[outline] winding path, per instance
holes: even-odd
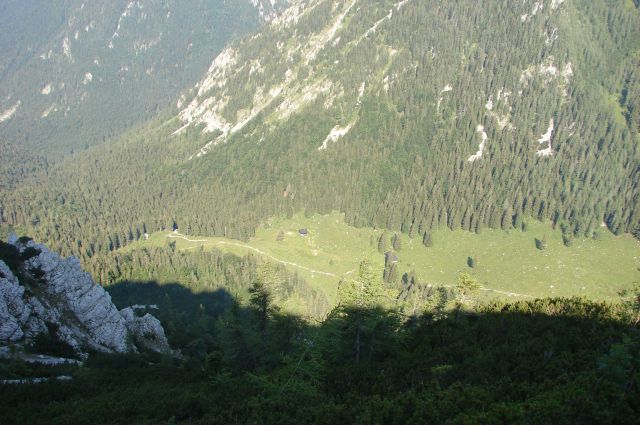
[[[204,245],[214,245],[218,244],[223,245],[231,245],[247,249],[269,258],[278,263],[291,266],[316,274],[333,277],[339,277],[336,274],[312,269],[296,263],[279,259],[270,254],[252,246],[234,242],[219,241],[215,242],[204,239],[191,239],[181,234],[171,234],[167,237],[181,239],[193,243],[201,243]],[[511,297],[516,297],[533,298],[533,296],[531,295],[505,291],[483,287],[478,290],[489,292],[493,292]],[[438,286],[450,287],[454,287],[454,285],[440,285]],[[345,273],[350,275],[355,270]],[[191,247],[190,250],[197,247]]]
[[[168,238],[178,238],[194,243],[203,243],[203,245],[214,245],[218,244],[223,245],[232,245],[247,249],[269,258],[278,263],[295,267],[312,273],[333,277],[337,277],[337,275],[333,273],[316,270],[307,267],[296,263],[283,260],[277,258],[272,255],[261,250],[241,243],[220,241],[214,242],[207,240],[192,240],[180,234],[169,234]]]
[[[534,298],[532,295],[516,293],[512,292],[503,291],[489,288],[481,287],[480,290],[483,291],[493,292],[509,296],[510,297],[523,297]]]

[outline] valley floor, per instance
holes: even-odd
[[[580,296],[596,300],[618,300],[620,290],[629,289],[640,281],[640,242],[628,235],[616,237],[603,229],[598,240],[577,238],[570,247],[564,246],[560,229],[553,230],[549,224],[530,220],[527,231],[513,230],[508,231],[487,229],[478,234],[462,231],[439,230],[432,233],[433,247],[425,247],[420,239],[401,234],[402,247],[397,251],[400,274],[413,271],[420,281],[442,286],[454,286],[461,272],[468,272],[481,283],[481,297],[485,299],[497,298],[526,299],[537,297]],[[160,232],[150,235],[149,239],[129,245],[126,250],[165,245],[169,241],[175,242],[178,250],[189,250],[213,248],[238,255],[255,254],[286,266],[290,271],[299,273],[315,287],[322,290],[330,301],[335,301],[338,281],[353,274],[362,258],[368,258],[381,274],[384,267],[384,255],[378,251],[378,243],[383,231],[371,228],[355,228],[346,224],[340,213],[307,217],[299,214],[287,219],[275,218],[262,225],[250,241],[246,242],[217,237],[186,236],[178,232]],[[546,249],[541,250],[536,247],[536,238],[547,240]],[[470,257],[475,262],[473,269],[468,265]],[[309,230],[306,236],[299,234],[301,229]],[[387,250],[394,250],[389,240]]]

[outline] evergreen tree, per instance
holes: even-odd
[[[412,223],[409,229],[408,236],[412,239],[415,237],[418,231],[418,226],[415,225],[415,223]]]
[[[629,290],[625,290],[620,292],[620,297],[621,295],[623,305],[626,309],[627,318],[628,322],[633,324],[634,326],[638,326],[640,323],[640,285],[636,285],[633,289]]]
[[[514,216],[513,217],[513,227],[517,230],[523,230],[523,224],[522,217],[520,212],[516,212]]]
[[[467,259],[467,264],[469,268],[475,268],[476,266],[476,262],[474,258],[470,256]]]
[[[458,281],[456,287],[459,292],[461,296],[461,302],[465,302],[468,298],[480,289],[480,285],[477,280],[470,275],[466,273],[460,273]]]
[[[433,242],[431,236],[431,234],[427,232],[426,231],[423,237],[423,245],[427,247],[431,247],[433,246]]]
[[[393,306],[396,295],[394,290],[386,289],[381,279],[373,272],[370,262],[365,259],[360,264],[357,278],[341,282],[338,289],[339,301],[338,307],[334,311],[345,319],[345,332],[351,335],[353,348],[352,353],[354,361],[358,364],[362,359],[365,345],[369,345],[369,357],[373,353],[376,337],[382,325],[390,319],[395,323],[395,314],[380,314],[383,309]]]
[[[399,271],[396,263],[389,263],[385,268],[384,272],[383,277],[384,282],[388,284],[393,285],[397,284],[399,280]]]
[[[268,322],[272,315],[278,309],[275,305],[275,294],[281,289],[281,279],[276,269],[274,264],[265,262],[261,265],[258,271],[256,278],[249,289],[250,297],[250,303],[255,310],[258,323],[258,327],[260,331],[265,331]]]
[[[383,253],[387,252],[388,248],[388,244],[389,236],[387,231],[384,231],[380,237],[378,241],[378,252]]]
[[[386,304],[388,300],[387,296],[388,292],[385,289],[382,280],[376,276],[372,269],[371,263],[367,259],[363,259],[360,264],[357,278],[340,282],[339,288],[339,303],[343,306],[352,306],[360,308],[368,308]]]
[[[501,229],[504,230],[508,230],[511,228],[513,220],[513,216],[512,211],[510,207],[507,207],[502,216],[501,223]]]
[[[402,248],[402,243],[401,236],[397,233],[395,233],[392,239],[392,245],[395,251],[400,251]]]

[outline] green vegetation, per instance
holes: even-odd
[[[181,358],[165,358],[147,353],[139,355],[92,355],[83,367],[63,370],[73,380],[17,385],[0,385],[0,423],[96,424],[107,423],[273,424],[403,423],[497,424],[635,424],[640,413],[639,332],[630,322],[626,307],[577,299],[552,299],[491,304],[474,311],[433,308],[416,317],[405,317],[386,299],[383,289],[364,263],[338,308],[316,326],[271,309],[267,298],[257,296],[245,308],[234,304],[223,313],[213,313],[210,299],[188,293],[158,311],[169,330],[197,304],[198,310],[170,342],[183,353]],[[32,367],[0,361],[0,377],[55,376]]]
[[[118,308],[143,304],[161,320],[172,347],[181,351],[178,358],[145,352],[133,355],[92,354],[82,367],[26,365],[16,359],[0,360],[0,379],[48,378],[42,383],[0,383],[0,422],[5,423],[285,423],[481,423],[544,424],[551,423],[632,424],[640,411],[636,401],[640,395],[640,331],[640,286],[626,291],[617,303],[596,302],[581,298],[552,298],[521,301],[477,303],[474,296],[481,286],[471,274],[459,273],[454,289],[420,282],[414,271],[403,277],[401,285],[384,281],[376,262],[386,261],[376,248],[383,231],[348,228],[337,214],[311,217],[295,216],[295,221],[273,220],[258,231],[274,247],[300,240],[299,249],[318,249],[316,242],[323,239],[319,223],[338,232],[351,232],[340,244],[355,240],[367,243],[373,260],[359,260],[353,272],[344,275],[337,286],[334,307],[328,307],[313,320],[287,311],[288,296],[311,300],[312,288],[266,254],[239,257],[202,245],[214,243],[212,239],[190,242],[177,233],[151,235],[150,239],[109,255],[114,258],[101,270],[117,281],[106,287]],[[50,338],[40,336],[31,349],[67,356],[71,353]],[[124,278],[158,274],[168,282],[133,282]],[[17,253],[4,243],[0,245],[3,260],[15,262]],[[402,256],[411,250],[413,240],[398,233],[403,242]],[[438,231],[432,249],[414,241],[424,253],[438,248]],[[244,249],[231,240],[218,240],[218,245]],[[307,237],[289,230],[307,228]],[[610,236],[617,243],[635,240]],[[565,249],[558,230],[556,245]],[[279,243],[272,237],[282,232],[285,236]],[[492,231],[472,236],[491,238]],[[179,286],[171,280],[190,282]]]
[[[41,170],[47,168],[47,161],[43,158],[39,156],[29,154],[25,148],[19,145],[13,144],[0,140],[0,152],[2,152],[2,157],[0,161],[0,195],[7,191],[15,188],[18,184],[24,180],[35,176]]]
[[[301,91],[277,97],[254,118],[207,155],[187,160],[219,133],[202,134],[202,127],[193,125],[175,136],[171,134],[183,124],[172,109],[120,138],[78,154],[1,198],[4,225],[14,225],[65,255],[76,254],[83,260],[115,250],[143,237],[178,224],[183,234],[224,236],[243,240],[253,236],[259,224],[275,216],[289,216],[303,209],[312,214],[341,210],[350,226],[383,228],[416,236],[429,245],[428,234],[445,227],[481,232],[487,229],[514,229],[528,216],[559,226],[566,221],[566,245],[602,232],[601,223],[616,235],[640,230],[638,123],[640,11],[628,2],[581,0],[562,3],[557,9],[547,8],[521,22],[534,6],[528,2],[506,7],[503,1],[491,1],[478,8],[477,1],[410,1],[360,41],[360,37],[394,6],[387,0],[359,0],[336,33],[337,45],[321,50],[312,62],[286,47],[307,46],[314,33],[330,26],[341,9],[326,0],[290,26],[268,26],[259,35],[233,43],[238,65],[231,67],[222,87],[215,85],[205,96],[229,99],[220,115],[233,122],[254,107],[254,96],[279,86],[290,68],[294,73],[292,85]],[[275,119],[283,108],[319,81],[331,82],[331,88],[283,119]],[[346,125],[356,116],[352,131],[320,152],[319,148],[335,125]],[[535,153],[545,148],[538,141],[554,120],[552,156],[543,157]],[[478,125],[483,126],[488,138],[482,158],[471,162],[481,140]],[[261,64],[262,72],[251,73],[249,64]]]
[[[283,265],[250,253],[239,253],[235,255],[231,253],[224,253],[214,247],[209,249],[177,249],[174,243],[170,242],[162,247],[147,247],[126,252],[114,254],[106,258],[100,258],[90,264],[88,270],[93,273],[97,281],[110,288],[125,283],[135,286],[136,283],[152,281],[164,285],[178,285],[197,294],[213,293],[222,290],[240,299],[248,300],[255,284],[259,283],[271,287],[273,301],[280,307],[291,313],[308,316],[321,317],[328,311],[330,305],[323,291],[311,285],[295,269],[288,272]],[[265,267],[269,268],[269,279],[265,280],[261,274]],[[146,302],[153,304],[163,300],[152,299]]]
[[[468,299],[477,292],[480,288],[480,286],[476,279],[466,273],[461,273],[459,277],[458,283],[456,287],[461,295],[463,302]]]
[[[460,272],[469,272],[483,287],[477,294],[481,299],[502,298],[525,299],[550,296],[582,296],[596,300],[616,300],[619,291],[631,288],[640,281],[640,242],[629,235],[615,236],[605,231],[599,240],[578,238],[570,248],[562,244],[562,231],[550,229],[550,224],[527,220],[529,230],[525,232],[517,230],[504,231],[488,229],[479,234],[458,230],[441,229],[433,232],[433,247],[425,247],[418,237],[412,239],[403,234],[397,234],[404,247],[399,251],[395,283],[402,287],[401,278],[406,272],[420,282],[453,287],[458,284]],[[184,235],[165,232],[150,235],[149,240],[136,242],[121,251],[123,255],[145,248],[162,247],[171,241],[177,251],[185,254],[213,248],[240,256],[251,254],[266,260],[278,263],[305,280],[311,288],[326,296],[330,305],[335,305],[338,282],[357,273],[359,263],[363,257],[368,258],[376,271],[381,277],[386,266],[385,257],[378,249],[381,240],[391,237],[386,231],[351,227],[345,224],[343,214],[307,216],[296,214],[290,219],[272,219],[257,229],[256,236],[247,241]],[[103,283],[118,282],[117,278],[107,279],[95,262],[89,268]],[[547,235],[547,249],[540,251],[536,248],[535,235]],[[468,257],[475,257],[482,252],[482,259],[469,270]],[[160,278],[152,274],[133,277],[140,280]],[[297,232],[304,227],[309,230],[308,236],[302,236]],[[109,269],[108,262],[100,263],[105,271]],[[282,234],[282,240],[278,241],[277,234]]]

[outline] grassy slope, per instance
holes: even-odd
[[[569,249],[562,244],[562,234],[545,223],[530,221],[528,231],[483,230],[479,235],[463,231],[441,230],[433,233],[434,247],[425,248],[419,238],[412,239],[402,234],[403,246],[399,254],[401,272],[415,270],[420,280],[436,284],[454,285],[460,272],[467,271],[483,283],[483,297],[571,296],[580,295],[593,299],[606,300],[616,299],[619,291],[640,282],[640,242],[627,235],[616,237],[605,231],[600,241],[577,239]],[[341,278],[355,272],[360,261],[366,256],[382,271],[385,259],[377,251],[377,241],[382,231],[369,228],[353,228],[344,223],[343,216],[335,213],[330,215],[305,217],[301,213],[289,219],[274,219],[259,228],[255,237],[248,242],[227,239],[188,236],[194,243],[174,236],[178,249],[194,249],[201,246],[214,246],[225,251],[243,255],[250,251],[281,261],[294,263],[286,265],[293,271],[297,271],[326,293],[330,300],[335,300],[337,284]],[[141,241],[131,245],[126,249],[165,244],[169,231],[152,234],[148,241]],[[546,236],[548,248],[543,251],[536,249],[535,238]],[[298,236],[298,228],[309,228],[309,237]],[[473,270],[466,265],[469,255],[477,261]],[[277,242],[276,237],[281,229],[284,233],[284,240]]]

